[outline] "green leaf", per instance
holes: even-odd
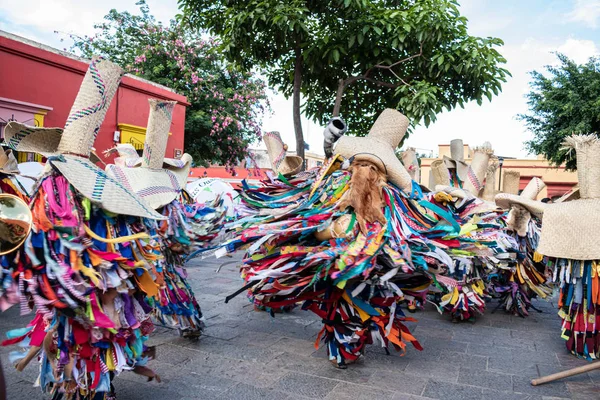
[[[332,56],[334,61],[337,62],[339,61],[340,54],[338,50],[336,49],[335,48],[332,52]]]

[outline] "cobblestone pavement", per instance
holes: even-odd
[[[530,379],[586,364],[567,353],[559,336],[559,321],[552,303],[535,302],[545,313],[535,313],[525,320],[500,312],[489,314],[495,303],[488,305],[488,314],[472,323],[453,324],[430,308],[415,315],[419,323],[410,327],[425,349],[421,352],[410,347],[403,358],[396,354],[386,355],[383,349],[373,345],[368,348],[365,359],[345,370],[337,370],[327,360],[324,350],[315,350],[314,342],[322,323],[311,313],[298,310],[272,318],[264,312],[255,312],[243,294],[225,305],[224,298],[242,285],[233,259],[211,259],[192,263],[189,268],[190,280],[205,314],[207,326],[204,336],[198,342],[189,342],[170,329],[158,328],[149,343],[157,346],[157,359],[150,364],[163,378],[163,383],[148,382],[132,373],[123,373],[115,381],[118,398],[135,400],[214,399],[282,399],[370,400],[479,399],[600,399],[600,370],[537,387],[530,386]],[[0,348],[10,400],[43,398],[38,389],[32,386],[37,373],[34,361],[23,373],[17,373],[8,363],[9,348]],[[17,307],[0,316],[0,333],[26,325],[30,318],[19,316]],[[220,273],[215,271],[223,263]]]

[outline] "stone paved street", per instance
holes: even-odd
[[[148,382],[132,373],[124,373],[115,380],[119,399],[142,400],[207,399],[290,399],[364,400],[483,399],[600,399],[600,370],[538,387],[529,385],[530,378],[546,375],[587,363],[568,354],[558,333],[559,321],[552,304],[539,301],[535,303],[545,312],[521,319],[499,312],[479,318],[476,323],[453,324],[430,308],[415,315],[419,322],[411,328],[425,349],[421,353],[411,347],[403,358],[395,353],[389,356],[380,348],[371,345],[362,362],[345,370],[337,370],[330,365],[323,350],[315,351],[314,342],[321,325],[319,320],[310,313],[298,310],[271,318],[266,313],[255,312],[243,294],[226,304],[223,299],[241,286],[234,259],[212,259],[191,263],[189,270],[191,282],[205,314],[207,326],[204,336],[196,343],[178,337],[177,331],[159,327],[149,343],[157,346],[157,360],[150,364],[161,376],[163,383]],[[8,363],[8,352],[15,349],[3,347],[0,351],[9,389],[9,400],[42,399],[39,389],[32,387],[37,367],[35,361],[22,373],[17,373]],[[0,335],[8,330],[25,326],[30,317],[19,317],[17,307],[0,316]],[[224,263],[221,272],[215,270]],[[488,305],[490,312],[496,303]]]

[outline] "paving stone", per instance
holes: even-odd
[[[542,365],[538,365],[538,370],[540,378],[541,377],[550,375],[570,369],[570,368],[559,366]],[[561,379],[566,383],[572,382],[587,383],[592,383],[592,380],[589,374],[581,374],[566,378]]]
[[[386,390],[382,390],[377,388],[346,383],[340,383],[324,398],[327,400],[393,400],[394,392]]]
[[[458,380],[458,383],[501,391],[512,391],[512,380],[510,375],[497,373],[470,368],[465,368],[461,367]]]
[[[483,389],[464,385],[438,381],[430,381],[424,389],[423,396],[437,399],[452,400],[480,400],[483,395]]]
[[[386,371],[378,371],[370,377],[367,384],[373,386],[383,389],[390,390],[406,394],[419,395],[422,393],[428,381],[428,379],[409,374]]]
[[[469,343],[467,351],[467,354],[470,354],[482,356],[496,356],[500,354],[511,354],[511,348],[509,347],[496,346],[484,344]]]
[[[457,368],[457,364],[437,362],[433,363],[426,361],[412,361],[404,371],[409,375],[420,377],[426,377],[435,379],[436,381],[457,382],[459,374],[459,368]]]
[[[483,400],[543,400],[542,396],[529,394],[517,393],[510,391],[504,391],[490,390],[484,389],[482,397]]]
[[[393,398],[393,400],[430,400],[433,398],[419,396],[406,394],[402,393],[396,393]]]
[[[295,393],[306,397],[320,399],[325,397],[337,386],[339,382],[332,380],[294,372],[290,372],[279,380],[275,385],[275,388],[284,392]]]
[[[556,381],[537,386],[532,386],[530,382],[532,378],[521,376],[513,376],[513,390],[514,392],[545,396],[549,396],[571,398],[570,393],[566,385],[563,381]]]
[[[567,382],[566,384],[571,394],[573,399],[578,400],[596,400],[600,399],[600,385],[595,383],[587,382]]]
[[[219,395],[219,399],[254,400],[283,400],[288,399],[287,394],[270,388],[260,388],[246,384],[239,384],[228,389]]]
[[[448,352],[444,352],[440,354],[440,363],[444,363],[453,364],[460,368],[464,367],[467,368],[479,370],[486,370],[488,357],[469,354],[464,353]]]

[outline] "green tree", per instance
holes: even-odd
[[[222,39],[224,55],[245,70],[260,68],[272,85],[277,86],[284,95],[293,99],[294,125],[299,156],[303,154],[303,136],[300,123],[300,94],[306,99],[302,111],[311,119],[323,124],[330,116],[340,114],[347,120],[353,134],[366,134],[374,116],[386,107],[399,108],[415,125],[421,121],[428,125],[436,119],[436,114],[473,100],[479,103],[499,92],[509,72],[500,66],[506,61],[496,49],[504,43],[499,39],[468,36],[466,18],[460,15],[456,0],[329,0],[179,0],[182,21],[198,29],[205,29]]]
[[[590,58],[586,64],[579,65],[562,54],[556,54],[560,62],[558,66],[546,66],[547,75],[536,71],[532,72],[531,92],[527,95],[529,108],[529,114],[519,114],[519,118],[525,122],[528,129],[534,134],[534,138],[526,143],[528,150],[536,154],[542,154],[552,163],[557,166],[565,163],[568,170],[576,170],[576,161],[575,152],[564,151],[562,144],[565,138],[573,134],[600,134],[600,58]]]
[[[137,3],[140,7],[140,15],[133,15],[128,12],[119,12],[113,9],[104,18],[105,22],[95,25],[97,32],[91,37],[71,36],[74,41],[72,50],[87,58],[94,54],[100,54],[123,66],[128,72],[168,87],[185,96],[191,104],[186,110],[185,133],[185,150],[194,157],[195,162],[201,165],[218,164],[225,165],[231,169],[247,155],[247,145],[261,137],[260,123],[266,104],[266,84],[249,72],[241,72],[223,59],[218,50],[220,44],[212,38],[204,38],[172,21],[165,27],[151,15],[148,5],[142,0]]]

